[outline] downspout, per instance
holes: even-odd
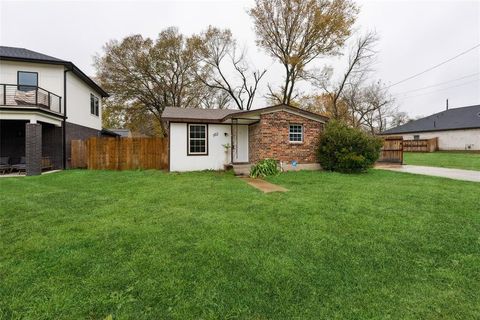
[[[62,126],[63,130],[62,129],[63,140],[62,150],[63,152],[63,169],[66,169],[67,167],[66,136],[66,129],[67,109],[67,72],[72,71],[71,67],[70,65],[69,69],[64,70],[64,90],[63,94],[64,102],[63,122]]]

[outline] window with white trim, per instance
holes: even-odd
[[[303,125],[299,124],[290,124],[289,129],[289,141],[295,143],[303,142]]]
[[[207,146],[207,125],[203,124],[188,124],[188,155],[206,155],[208,151]]]

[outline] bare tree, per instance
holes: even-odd
[[[397,113],[393,115],[392,120],[390,124],[391,127],[396,127],[407,123],[411,121],[410,117],[409,116],[406,112],[397,112]]]
[[[326,68],[320,71],[316,70],[309,75],[309,78],[315,86],[325,90],[329,96],[331,101],[331,117],[337,119],[342,119],[342,109],[339,105],[343,100],[347,100],[351,103],[355,103],[355,96],[363,83],[368,77],[372,70],[372,65],[374,62],[376,52],[374,48],[378,38],[375,32],[369,32],[355,40],[355,45],[350,52],[347,67],[340,80],[332,85],[330,81],[331,74],[330,69]],[[349,90],[348,97],[344,97],[345,91]]]
[[[354,109],[354,117],[358,118],[358,123],[367,129],[373,134],[379,133],[387,129],[388,123],[397,111],[397,110],[394,104],[394,100],[385,88],[385,86],[379,81],[376,82],[363,89],[363,103],[360,103],[361,108],[358,109]]]
[[[257,36],[257,44],[264,49],[274,58],[279,60],[283,65],[285,72],[284,84],[280,87],[280,93],[276,93],[269,85],[271,98],[279,103],[290,104],[296,96],[294,89],[296,82],[305,76],[305,67],[312,61],[321,56],[337,54],[339,49],[351,33],[351,27],[355,20],[358,11],[355,5],[348,0],[256,0],[256,5],[248,12],[254,21],[255,29]]]
[[[199,78],[208,88],[221,91],[228,95],[238,109],[243,110],[250,110],[252,106],[259,82],[265,74],[267,70],[259,70],[251,71],[247,63],[244,51],[237,55],[237,47],[236,42],[233,38],[230,30],[226,29],[222,30],[211,26],[197,38],[201,49],[197,51],[198,56],[200,61],[203,62],[205,67],[199,75]],[[227,76],[229,70],[236,78]]]

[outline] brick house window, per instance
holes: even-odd
[[[188,124],[188,155],[208,155],[207,140],[207,125],[203,124]]]
[[[418,135],[414,135],[414,140],[419,140],[420,138],[420,136]]]
[[[90,110],[92,115],[100,116],[99,115],[99,98],[91,94],[90,97],[90,106],[91,110]]]
[[[289,142],[296,143],[303,142],[303,125],[297,124],[290,124],[289,129]]]

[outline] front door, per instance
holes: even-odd
[[[248,163],[249,159],[248,158],[248,125],[242,125],[232,124],[232,163]]]

